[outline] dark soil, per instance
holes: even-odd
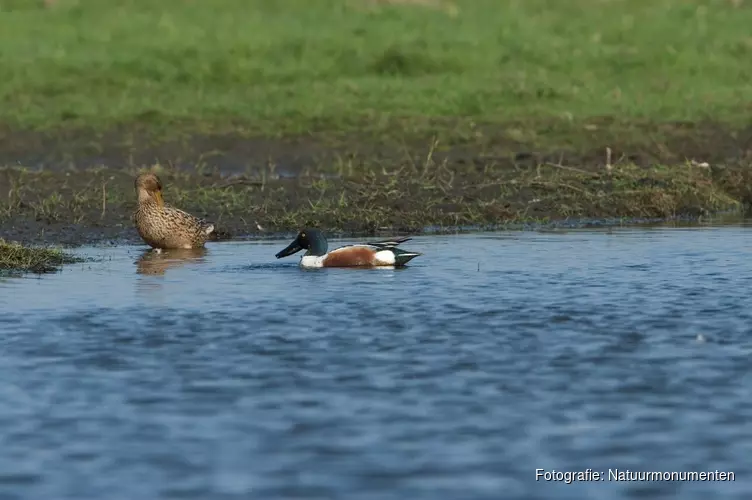
[[[427,227],[494,226],[530,221],[542,222],[575,218],[664,218],[705,215],[716,211],[745,208],[751,199],[749,166],[752,155],[752,128],[732,129],[716,124],[626,124],[603,120],[573,126],[512,124],[502,127],[436,125],[435,132],[408,135],[310,135],[291,138],[254,138],[237,131],[220,134],[177,133],[156,135],[132,126],[101,133],[78,130],[43,132],[0,129],[0,191],[0,237],[30,243],[80,244],[138,240],[129,217],[136,205],[132,182],[138,170],[155,166],[165,185],[166,202],[216,221],[226,237],[256,236],[311,225],[352,233],[415,232]]]

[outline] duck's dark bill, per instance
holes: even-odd
[[[276,254],[276,258],[282,258],[293,254],[303,249],[300,245],[296,239],[287,247]]]

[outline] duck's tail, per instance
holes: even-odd
[[[395,260],[395,266],[403,266],[416,257],[421,256],[421,253],[408,251],[397,248],[391,248],[390,250],[393,252]]]

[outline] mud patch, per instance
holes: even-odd
[[[624,122],[606,117],[573,124],[565,120],[513,122],[502,125],[480,125],[464,120],[427,120],[420,125],[402,123],[397,119],[388,127],[374,129],[372,125],[364,124],[362,133],[315,133],[289,137],[263,137],[246,133],[240,126],[219,132],[201,132],[198,124],[178,123],[163,131],[136,124],[124,125],[103,131],[88,129],[65,129],[39,132],[0,126],[0,165],[56,170],[102,166],[114,169],[129,169],[157,163],[193,173],[256,174],[272,168],[277,175],[293,177],[308,172],[329,172],[346,168],[354,172],[381,164],[392,166],[405,162],[424,162],[430,153],[434,161],[460,165],[500,163],[510,167],[551,162],[597,171],[607,162],[630,162],[642,167],[690,161],[724,164],[750,160],[752,156],[752,126],[739,128],[711,122],[681,123]]]
[[[0,159],[7,167],[0,169],[0,237],[27,242],[75,245],[111,241],[139,241],[130,217],[136,206],[132,179],[144,168],[153,169],[163,178],[166,202],[213,221],[227,238],[295,230],[307,224],[350,233],[415,232],[427,227],[497,226],[528,221],[542,222],[574,218],[652,218],[693,217],[747,206],[752,198],[749,160],[752,156],[752,128],[734,130],[715,124],[628,124],[602,119],[574,126],[570,124],[481,126],[464,123],[435,125],[412,135],[384,134],[372,137],[327,135],[287,138],[249,137],[240,132],[221,134],[172,133],[169,138],[132,127],[100,133],[81,131],[38,132],[5,130],[0,134]]]

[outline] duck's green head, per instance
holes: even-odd
[[[276,254],[276,258],[282,258],[293,254],[301,250],[306,249],[307,251],[305,255],[322,256],[326,254],[328,247],[326,239],[321,231],[317,229],[310,228],[301,230],[294,241],[284,249]]]

